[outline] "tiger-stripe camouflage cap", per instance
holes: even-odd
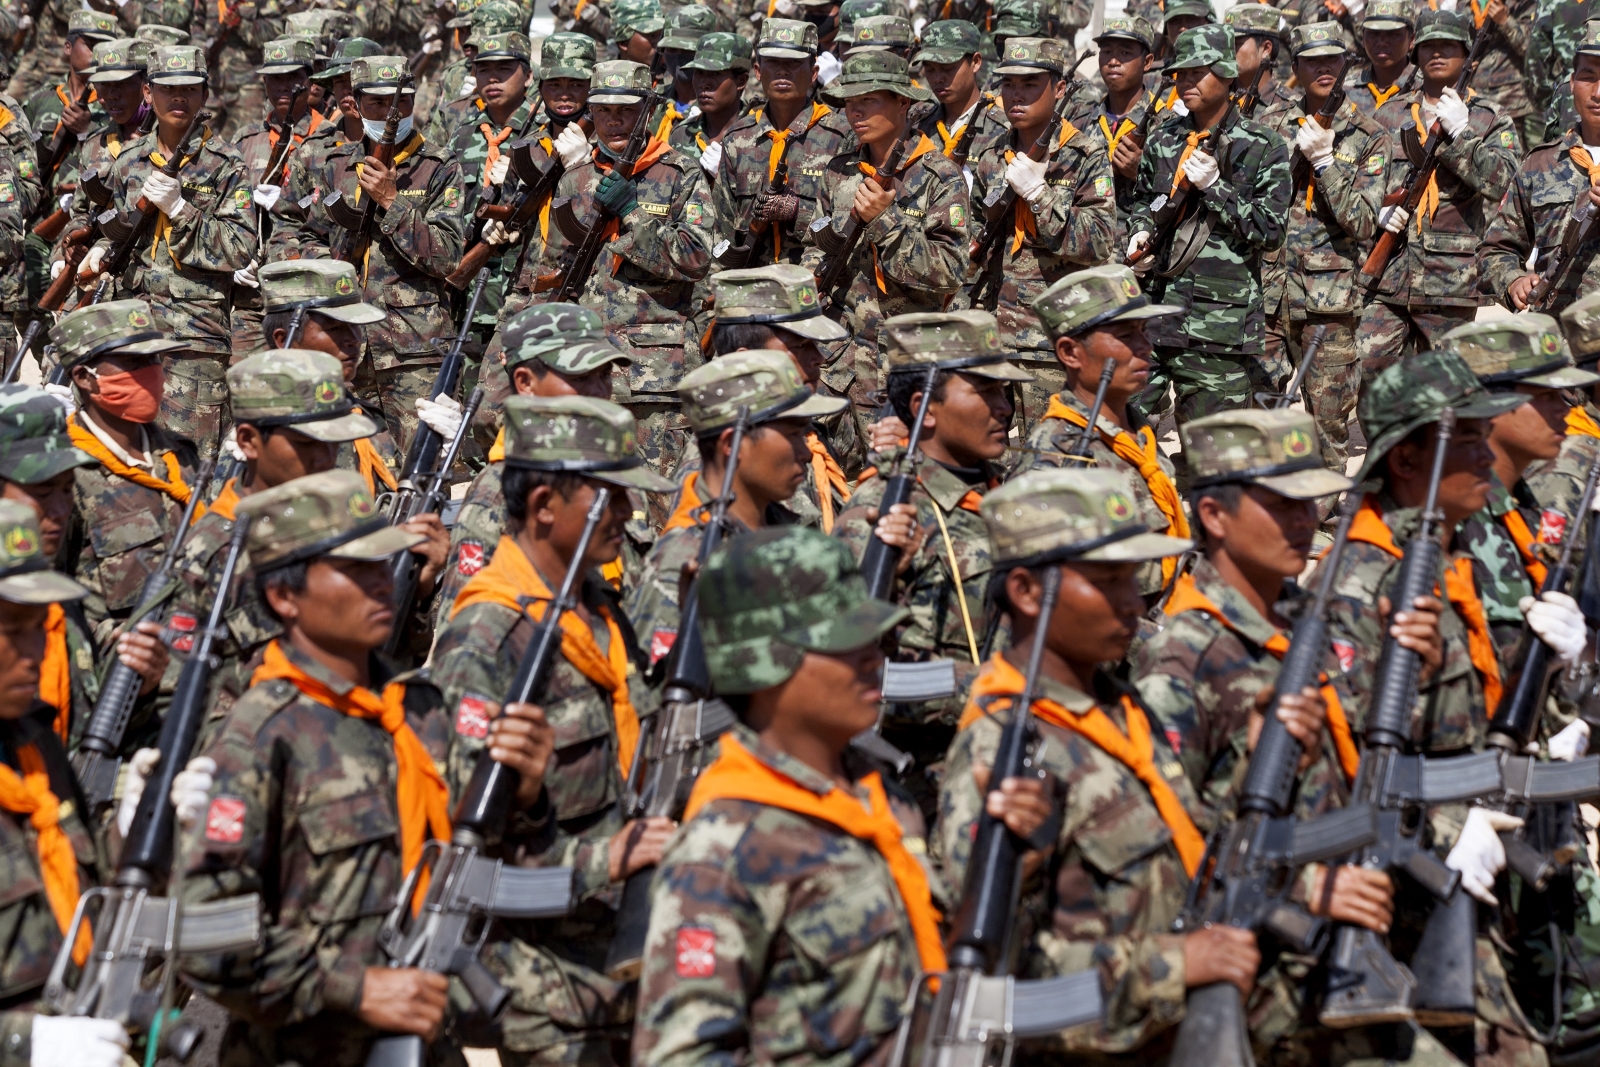
[[[527,63],[531,61],[532,49],[529,39],[526,34],[515,31],[485,35],[481,38],[473,38],[478,49],[472,62],[477,63],[506,59],[512,59]]]
[[[932,368],[1003,381],[1020,382],[1033,380],[1033,376],[1007,360],[996,317],[980,308],[949,312],[913,313],[891,317],[880,325],[880,336],[887,338],[885,358],[889,374],[912,373]]]
[[[619,45],[626,42],[636,33],[642,35],[665,30],[666,18],[659,0],[613,0],[609,11],[613,41]]]
[[[852,43],[848,51],[881,51],[896,48],[910,49],[915,43],[914,31],[909,20],[897,15],[877,15],[864,18],[855,23]]]
[[[508,370],[536,359],[562,375],[573,376],[587,373],[607,364],[626,364],[630,362],[628,355],[609,340],[599,314],[576,304],[548,303],[530,306],[506,320],[502,333],[504,360]]]
[[[1220,79],[1232,79],[1238,76],[1235,35],[1229,27],[1217,24],[1206,24],[1186,30],[1180,35],[1174,46],[1174,55],[1166,70],[1171,72],[1208,66]]]
[[[1209,0],[1170,0],[1162,10],[1163,26],[1175,18],[1186,17],[1200,18],[1207,23],[1216,23],[1216,14]]]
[[[1054,562],[1141,562],[1177,555],[1193,547],[1193,541],[1154,533],[1139,518],[1131,485],[1125,475],[1114,470],[1042,468],[1024,474],[990,492],[980,504],[980,514],[988,530],[997,566],[1030,566]]]
[[[991,36],[995,38],[1006,38],[1015,36],[1034,37],[1043,35],[1050,14],[1044,0],[1001,0],[994,6],[994,23]]]
[[[1320,22],[1295,26],[1291,34],[1291,52],[1295,59],[1346,54],[1350,49],[1343,27],[1339,22]]]
[[[1107,16],[1100,34],[1093,39],[1097,42],[1108,39],[1126,39],[1135,41],[1143,45],[1146,51],[1153,51],[1157,34],[1155,29],[1147,19],[1139,16],[1129,16],[1111,17]]]
[[[682,69],[712,71],[748,71],[752,69],[752,54],[750,42],[738,34],[719,32],[710,32],[701,37],[692,60],[684,64]]]
[[[123,38],[97,44],[94,50],[95,68],[88,80],[92,83],[105,83],[143,76],[146,72],[154,47],[149,41],[132,38]]]
[[[1223,23],[1231,27],[1237,35],[1252,35],[1278,37],[1283,16],[1279,9],[1268,4],[1255,3],[1235,4],[1224,16]]]
[[[1463,359],[1452,351],[1430,350],[1407,355],[1379,372],[1363,392],[1358,403],[1358,420],[1368,443],[1368,453],[1356,478],[1358,483],[1376,475],[1387,452],[1421,426],[1438,421],[1446,408],[1453,409],[1459,419],[1492,419],[1530,400],[1526,394],[1491,394],[1483,386]]]
[[[648,66],[627,60],[611,60],[597,63],[592,76],[588,102],[590,106],[605,104],[614,105],[626,105],[639,103],[653,92],[654,78]]]
[[[1199,418],[1185,424],[1181,429],[1191,488],[1200,489],[1216,485],[1247,483],[1261,486],[1288,498],[1303,500],[1316,499],[1348,490],[1355,484],[1352,480],[1323,466],[1314,419],[1309,413],[1293,410],[1236,410]]]
[[[1451,330],[1441,339],[1440,346],[1460,356],[1483,384],[1492,388],[1526,385],[1559,389],[1591,386],[1600,380],[1600,374],[1577,368],[1568,355],[1557,320],[1533,311],[1505,318],[1466,323]]]
[[[356,58],[380,55],[383,49],[378,42],[362,37],[354,37],[340,40],[333,49],[329,64],[326,68],[311,75],[311,80],[321,83],[327,83],[342,75],[349,74]]]
[[[304,349],[271,349],[255,353],[229,368],[226,375],[234,421],[262,428],[286,428],[322,442],[347,442],[369,437],[377,432],[377,426],[357,408],[344,386],[341,361],[326,354]]]
[[[1474,30],[1474,22],[1471,15],[1443,10],[1424,10],[1418,15],[1416,33],[1413,42],[1413,54],[1417,45],[1432,40],[1451,40],[1470,48]]]
[[[381,309],[361,301],[358,276],[355,265],[334,259],[300,259],[275,262],[261,267],[258,276],[266,314],[291,312],[302,307],[337,321],[353,325],[370,325],[384,320],[388,315]]]
[[[710,277],[717,325],[761,324],[779,328],[817,342],[831,342],[844,339],[848,334],[844,327],[825,315],[817,292],[815,274],[796,264],[776,264],[757,268],[744,268],[722,271]]]
[[[849,405],[846,399],[815,394],[804,382],[792,356],[776,350],[740,350],[715,358],[685,376],[677,388],[684,414],[696,436],[714,435],[735,424],[742,408],[747,410],[749,426],[776,419],[811,419],[837,414]]]
[[[539,79],[570,78],[587,81],[592,78],[597,57],[596,41],[584,33],[561,32],[552,35],[544,40],[541,45],[539,71]]]
[[[1580,39],[1575,49],[1576,54],[1600,55],[1600,24],[1592,19],[1585,22]]]
[[[0,500],[0,598],[11,603],[35,606],[83,599],[89,591],[73,579],[52,570],[44,554],[37,514],[32,506],[11,500]]]
[[[1030,306],[1053,337],[1072,336],[1117,320],[1143,319],[1180,314],[1185,310],[1177,305],[1151,304],[1140,288],[1134,271],[1122,264],[1109,264],[1079,271],[1063,276],[1032,301]]]
[[[1058,39],[1041,37],[1010,37],[1005,42],[1004,52],[994,73],[1001,75],[1030,75],[1042,70],[1061,76],[1065,71],[1069,61],[1066,45]]]
[[[704,36],[716,30],[717,22],[716,13],[706,6],[696,3],[685,5],[671,12],[667,17],[664,34],[657,48],[694,52]]]
[[[509,466],[549,472],[572,473],[625,488],[660,493],[674,490],[674,483],[650,470],[639,450],[635,418],[629,410],[610,401],[580,396],[543,397],[512,395],[504,405],[505,463]]]
[[[153,355],[185,348],[184,342],[167,339],[162,335],[148,303],[139,298],[104,302],[75,310],[65,315],[50,331],[51,342],[55,345],[61,365],[69,368],[114,353],[121,355]]]
[[[56,398],[36,387],[20,384],[0,385],[0,479],[22,485],[38,484],[80,466],[93,466],[98,462],[87,453],[75,448],[67,431],[67,411]]]
[[[257,573],[323,556],[362,561],[385,560],[426,540],[425,535],[411,533],[389,524],[387,515],[378,509],[363,477],[356,471],[339,469],[305,476],[247,496],[238,506],[237,513],[251,522],[246,544],[252,570]]]
[[[1560,323],[1571,353],[1579,365],[1593,362],[1600,358],[1600,291],[1580,297],[1565,308],[1560,315]]]

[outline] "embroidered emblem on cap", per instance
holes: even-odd
[[[8,554],[15,557],[30,556],[36,554],[38,550],[38,542],[32,532],[25,527],[18,526],[11,529],[5,534],[5,541]]]
[[[1285,454],[1291,457],[1300,457],[1310,454],[1313,442],[1310,435],[1301,429],[1293,429],[1283,439],[1282,444]]]
[[[332,381],[323,381],[316,386],[314,395],[317,403],[335,403],[341,398],[341,390],[338,384]]]
[[[371,496],[364,492],[358,492],[351,496],[348,503],[348,509],[353,516],[358,519],[365,519],[371,517],[375,511],[375,506]]]
[[[1133,513],[1132,503],[1125,495],[1113,492],[1106,497],[1105,504],[1105,511],[1111,519],[1119,522],[1128,519]]]

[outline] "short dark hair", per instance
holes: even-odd
[[[267,597],[267,590],[275,586],[283,588],[292,593],[303,593],[307,585],[307,572],[309,564],[312,560],[307,559],[256,572],[254,576],[255,589],[262,605],[273,618],[282,623]]]
[[[509,529],[514,533],[519,531],[526,525],[528,496],[535,488],[548,487],[564,499],[570,499],[584,479],[577,473],[544,471],[506,464],[502,477],[502,488]]]
[[[894,372],[888,376],[887,394],[893,412],[909,427],[915,418],[916,413],[912,406],[912,397],[921,390],[926,379],[926,371],[914,370]],[[954,371],[942,370],[935,374],[933,392],[930,402],[943,401],[947,385]]]
[[[1244,484],[1239,482],[1226,482],[1191,490],[1188,495],[1190,512],[1195,518],[1194,527],[1194,538],[1203,546],[1208,539],[1204,524],[1199,518],[1199,509],[1201,500],[1207,498],[1214,500],[1227,515],[1236,515],[1242,502],[1245,488]]]
[[[732,323],[728,324],[716,323],[712,331],[711,344],[712,354],[716,356],[724,355],[742,349],[762,349],[768,347],[768,343],[776,337],[776,330],[766,323]]]

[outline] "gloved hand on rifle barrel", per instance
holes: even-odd
[[[1458,137],[1467,130],[1470,116],[1469,106],[1462,99],[1453,86],[1443,89],[1436,107],[1436,116],[1445,132],[1452,138]]]
[[[1048,167],[1048,160],[1033,161],[1026,153],[1018,152],[1006,165],[1004,176],[1007,183],[1020,199],[1031,204],[1046,189],[1045,174]]]
[[[420,420],[447,441],[452,440],[460,427],[462,419],[462,408],[459,402],[446,394],[434,399],[419,397],[414,402]]]
[[[141,188],[140,196],[147,200],[171,220],[177,220],[188,206],[182,195],[182,184],[180,179],[168,176],[159,170],[151,173],[146,179]]]
[[[210,757],[200,756],[192,758],[183,771],[175,776],[169,800],[173,804],[180,827],[191,828],[207,808],[216,769],[215,762]],[[161,754],[157,748],[144,748],[136,751],[129,761],[124,783],[124,790],[117,809],[116,822],[118,833],[125,837],[130,829],[149,777],[160,764]]]
[[[1334,157],[1334,130],[1325,129],[1309,116],[1300,127],[1296,135],[1295,147],[1308,162],[1315,173],[1319,174],[1333,163]]]
[[[708,144],[700,157],[700,166],[710,177],[715,178],[723,155],[723,144],[719,141],[713,141]]]
[[[58,1017],[34,1014],[31,1021],[29,1067],[122,1067],[130,1040],[123,1025],[113,1020],[84,1017]]]
[[[1197,150],[1189,156],[1182,166],[1183,174],[1196,189],[1202,192],[1206,191],[1219,180],[1220,170],[1217,160],[1208,153]]]
[[[1518,606],[1533,633],[1555,653],[1563,667],[1571,667],[1579,661],[1588,643],[1586,621],[1575,600],[1568,594],[1553,590],[1542,593],[1537,599],[1531,596],[1522,597]]]
[[[576,122],[570,122],[554,140],[555,153],[562,163],[565,169],[573,169],[591,158],[591,145],[582,127]],[[590,4],[591,9],[597,5]]]
[[[508,175],[511,161],[510,156],[502,154],[489,168],[488,179],[488,184],[496,186],[501,185]]]
[[[511,244],[520,240],[521,232],[517,230],[508,230],[500,220],[491,220],[484,228],[482,232],[483,241],[494,246]]]

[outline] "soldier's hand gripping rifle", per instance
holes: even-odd
[[[752,216],[745,228],[737,229],[731,242],[725,239],[713,251],[713,255],[726,269],[738,269],[746,267],[754,256],[757,239],[768,234],[773,224],[769,219],[754,217],[760,205],[760,199],[752,206]],[[787,160],[788,153],[794,142],[794,137],[785,139],[775,168],[764,195],[766,199],[787,195],[789,170]]]
[[[1579,251],[1593,235],[1599,212],[1586,187],[1574,200],[1559,243],[1549,253],[1545,269],[1538,274],[1536,282],[1527,300],[1527,309],[1548,313],[1553,310],[1560,287],[1572,270]]]
[[[44,1001],[56,1015],[113,1020],[181,1061],[192,1053],[201,1034],[189,1026],[172,1026],[171,998],[179,954],[204,955],[243,951],[260,942],[261,906],[256,894],[201,904],[183,904],[176,892],[159,897],[172,878],[177,817],[169,798],[174,780],[187,764],[207,713],[207,688],[215,663],[211,650],[220,634],[250,522],[237,520],[222,567],[217,595],[193,651],[182,670],[158,740],[160,759],[145,787],[124,843],[113,885],[84,891],[44,987]],[[74,946],[83,926],[93,923],[93,949],[74,985],[68,986]]]
[[[72,762],[92,814],[97,815],[112,803],[115,784],[122,762],[119,752],[143,682],[140,674],[114,656]],[[157,568],[146,579],[137,605],[129,617],[129,633],[145,622],[160,622],[174,581],[177,561],[192,529],[193,517],[213,478],[215,459],[204,460],[178,526]]]
[[[1282,698],[1318,684],[1328,639],[1327,611],[1359,498],[1353,493],[1347,499],[1333,545],[1319,566],[1316,597],[1295,626],[1240,793],[1236,819],[1213,832],[1174,930],[1185,934],[1215,923],[1271,933],[1293,951],[1313,953],[1324,939],[1326,924],[1288,902],[1294,871],[1303,864],[1331,860],[1370,844],[1376,839],[1373,807],[1360,803],[1307,822],[1297,822],[1290,813],[1303,748],[1276,714]],[[1254,1067],[1239,988],[1223,982],[1192,989],[1172,1053],[1172,1067]]]
[[[818,290],[830,311],[840,311],[844,305],[844,291],[850,280],[847,270],[867,225],[858,218],[852,209],[846,219],[841,248],[825,261],[818,276]],[[884,165],[875,176],[863,179],[874,182],[880,189],[892,190],[910,141],[908,136],[902,135],[891,147],[886,156]],[[828,216],[821,216],[811,224],[817,231],[832,224]]]
[[[577,220],[572,197],[551,202],[551,215],[564,233],[574,232],[580,234],[570,261],[565,266],[554,301],[571,303],[576,302],[586,286],[601,253],[610,239],[609,224],[617,217],[596,201],[594,220],[586,227]],[[652,130],[652,121],[658,96],[652,92],[643,97],[637,119],[623,152],[614,165],[613,173],[631,180],[635,166],[647,148]]]
[[[535,919],[564,915],[571,907],[572,868],[527,868],[508,864],[485,854],[501,843],[520,782],[519,771],[493,760],[486,744],[454,813],[451,841],[428,841],[416,867],[409,873],[379,934],[379,942],[395,968],[417,968],[459,977],[480,1011],[492,1022],[503,1010],[510,996],[478,958],[495,919]],[[587,550],[609,506],[612,489],[600,487],[586,516],[585,525],[559,587],[525,650],[502,706],[531,702],[542,693],[561,647],[560,618],[574,607]],[[369,1054],[366,1067],[425,1067],[425,1042],[413,1034],[380,1037]],[[427,891],[418,910],[412,904],[424,871],[430,876]]]
[[[141,195],[130,212],[102,222],[102,228],[114,242],[105,257],[102,272],[115,280],[123,275],[139,248],[149,246],[151,230],[155,225],[159,216],[159,209]],[[159,171],[169,178],[176,179],[196,140],[212,117],[208,111],[200,111],[195,116],[170,157]]]
[[[920,444],[939,369],[938,364],[931,364],[926,368],[920,398],[905,453],[896,462],[894,471],[888,478],[878,507],[879,521],[888,516],[892,507],[909,501],[921,459]],[[883,542],[874,530],[862,555],[860,569],[873,599],[890,600],[902,549]]]
[[[1349,62],[1348,55],[1342,62],[1335,76],[1333,88],[1316,112],[1306,118],[1325,131],[1332,129],[1338,113],[1346,102],[1347,92],[1344,86],[1344,78]],[[1300,154],[1294,168],[1292,187],[1296,192],[1296,197],[1301,196],[1313,178],[1311,161]],[[1241,113],[1250,118],[1250,114],[1241,108]]]
[[[684,593],[677,633],[667,663],[662,704],[632,765],[624,803],[624,820],[655,817],[680,818],[687,804],[689,794],[717,738],[734,724],[735,715],[723,701],[714,699],[699,623],[698,580],[691,582]],[[654,867],[636,871],[627,878],[617,913],[616,927],[605,963],[606,974],[615,979],[630,980],[639,974],[649,921],[649,893]],[[702,568],[722,541],[726,532],[739,454],[749,426],[750,409],[741,405],[732,430],[731,451],[722,475],[719,495],[711,503],[697,558],[697,567]]]
[[[310,91],[310,82],[297,88],[291,99],[284,119],[278,130],[278,143],[263,172],[261,182],[265,184],[282,185],[282,175],[288,155],[294,148],[293,136],[294,114],[300,102]],[[257,205],[256,216],[256,241],[258,258],[264,254],[268,222],[268,210]]]
[[[1047,1035],[1100,1019],[1103,1011],[1098,973],[1093,969],[1046,979],[1019,981],[1008,974],[1022,861],[1029,844],[986,810],[979,814],[949,952],[949,971],[942,975],[922,974],[909,1000],[890,1061],[891,1067],[983,1067],[997,1061],[988,1046],[997,1037],[1006,1047],[997,1062],[1010,1063],[1010,1046],[1016,1039]],[[1050,619],[1058,600],[1061,578],[1059,562],[1044,567],[1040,617],[1032,639],[1022,693],[1011,709],[1010,721],[1003,727],[990,779],[993,790],[1005,780],[1034,774],[1029,748],[1037,741],[1031,715]]]
[[[1329,326],[1319,325],[1313,329],[1303,350],[1299,364],[1290,380],[1281,394],[1257,392],[1255,396],[1257,401],[1264,409],[1275,410],[1289,409],[1299,398],[1300,390],[1307,375],[1323,345]]]
[[[42,206],[49,206],[53,201],[54,179],[66,157],[77,142],[77,137],[62,120],[48,144],[40,151],[39,178],[46,195]],[[32,233],[52,245],[70,220],[70,210],[59,205],[32,227]],[[94,87],[87,80],[75,103],[78,108],[87,108]]]
[[[1181,226],[1190,215],[1196,196],[1195,187],[1179,167],[1174,188],[1170,193],[1157,195],[1150,205],[1151,221],[1150,237],[1143,247],[1135,250],[1126,258],[1125,265],[1130,267],[1153,256],[1157,271],[1162,270]],[[1214,128],[1220,129],[1226,123],[1228,115],[1227,110]],[[1228,109],[1236,108],[1234,102],[1230,99]]]
[[[378,207],[376,197],[367,196],[359,208],[340,190],[329,196],[323,204],[333,222],[341,228],[330,248],[331,258],[354,264],[362,272],[372,240]],[[385,168],[392,167],[399,127],[402,120],[401,106],[405,91],[412,83],[411,74],[401,76],[380,137],[371,154]],[[358,197],[361,193],[359,182],[352,197]]]

